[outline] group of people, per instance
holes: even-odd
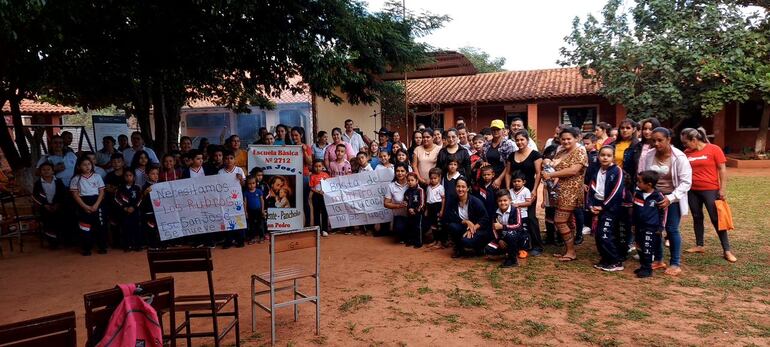
[[[515,266],[522,257],[542,255],[546,244],[563,245],[564,251],[556,255],[560,261],[576,260],[575,246],[582,244],[584,235],[593,234],[601,258],[594,267],[606,271],[620,271],[629,257],[640,258],[639,277],[651,276],[653,270],[664,269],[669,276],[681,273],[681,236],[679,232],[680,217],[692,212],[697,245],[686,252],[704,253],[704,205],[719,236],[725,259],[734,263],[726,230],[718,230],[715,200],[725,199],[726,174],[724,153],[709,141],[703,129],[684,129],[679,135],[685,148],[681,150],[671,145],[673,134],[656,119],[624,120],[615,128],[601,121],[591,133],[560,124],[541,152],[520,118],[513,119],[507,127],[502,120],[493,120],[489,126],[473,133],[459,117],[454,128],[439,131],[419,124],[407,142],[397,133],[382,127],[372,139],[355,131],[353,120],[345,120],[344,127],[316,133],[314,144],[306,143],[304,128],[278,125],[273,133],[261,128],[258,145],[299,145],[302,149],[306,225],[319,225],[324,236],[332,232],[372,232],[376,235],[393,234],[401,243],[419,248],[429,240],[431,250],[452,247],[454,257],[483,254],[504,256],[503,267]],[[202,141],[198,149],[193,149],[191,138],[181,137],[178,148],[160,157],[143,144],[141,133],[134,132],[129,139],[103,138],[103,150],[75,154],[66,144],[62,135],[51,138],[49,153],[38,162],[40,178],[35,184],[34,197],[46,226],[75,214],[84,255],[90,255],[95,242],[98,253],[106,252],[108,228],[114,242],[127,250],[169,246],[159,240],[151,206],[146,200],[154,183],[215,174],[231,176],[243,186],[249,229],[221,234],[200,235],[181,242],[210,247],[221,241],[225,247],[263,241],[266,231],[266,207],[281,207],[288,194],[281,182],[264,182],[261,168],[247,169],[247,153],[237,134],[230,136],[222,147]],[[327,178],[375,170],[388,170],[394,175],[383,203],[394,215],[393,223],[330,231],[320,182]],[[53,244],[69,237],[53,228],[49,230]],[[536,212],[538,206],[545,208],[545,238]],[[671,251],[668,265],[663,260],[665,243]]]

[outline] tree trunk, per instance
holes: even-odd
[[[158,81],[153,89],[152,98],[153,109],[152,112],[155,126],[154,139],[155,137],[154,150],[158,153],[168,153],[167,128],[167,112],[164,86],[162,82]]]
[[[765,150],[766,150],[768,128],[770,125],[770,103],[766,102],[764,104],[763,110],[755,143],[755,152],[756,156],[763,159],[766,158]]]
[[[179,136],[180,114],[181,112],[182,102],[179,101],[179,98],[175,98],[172,96],[166,96],[166,109],[167,109],[166,113],[168,117],[166,122],[167,126],[166,137],[167,135],[167,141],[170,149],[171,144],[178,142]]]
[[[21,158],[21,166],[28,167],[31,165],[31,155],[29,147],[26,140],[20,107],[21,96],[15,96],[10,97],[10,106],[13,120],[15,141]]]
[[[23,167],[21,158],[15,146],[4,115],[0,112],[0,148],[5,156],[5,157],[12,169]],[[0,97],[0,110],[7,100],[5,97]]]
[[[135,89],[134,98],[134,105],[133,115],[137,118],[137,122],[146,145],[152,147],[153,141],[150,122],[150,96],[148,84],[143,79],[138,90]]]

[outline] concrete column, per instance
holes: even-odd
[[[542,140],[542,137],[538,130],[538,104],[527,104],[527,126],[533,130],[538,136],[538,148],[543,148],[545,141]]]
[[[726,112],[724,108],[713,116],[712,123],[713,123],[712,130],[714,137],[713,141],[718,147],[724,148],[725,144],[726,120]]]
[[[444,108],[443,111],[443,118],[444,128],[447,129],[453,128],[455,125],[454,109],[452,108]]]

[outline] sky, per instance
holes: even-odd
[[[560,57],[559,49],[564,46],[564,37],[571,33],[573,19],[578,15],[582,20],[590,13],[598,18],[607,0],[475,0],[471,1],[449,0],[406,0],[406,7],[415,12],[426,10],[435,14],[445,14],[453,18],[450,22],[430,35],[418,40],[439,48],[453,50],[466,46],[477,47],[495,57],[506,57],[505,70],[525,70],[558,67],[557,61]],[[367,0],[370,11],[377,11],[383,7],[385,0]]]

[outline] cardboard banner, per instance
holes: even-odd
[[[384,207],[384,198],[388,191],[388,184],[393,180],[393,174],[388,170],[376,170],[346,176],[342,176],[326,179],[321,182],[322,189],[331,227],[336,228],[361,225],[365,225],[391,222],[393,218],[392,211]]]
[[[248,151],[248,168],[250,172],[255,167],[263,168],[264,173],[263,181],[268,185],[268,191],[264,192],[265,204],[267,208],[267,230],[296,230],[304,227],[303,178],[302,174],[303,166],[302,146],[284,146],[250,145]]]
[[[125,135],[130,137],[130,130],[127,124],[127,120],[125,116],[101,116],[93,115],[92,119],[94,134],[94,138],[95,146],[98,150],[102,149],[102,139],[106,136],[112,136],[116,141],[115,145],[117,146],[117,140],[119,135]]]
[[[224,175],[214,175],[202,177],[178,180],[154,184],[150,196],[161,240],[166,240],[193,235],[241,229],[247,228],[241,185],[230,176]]]

